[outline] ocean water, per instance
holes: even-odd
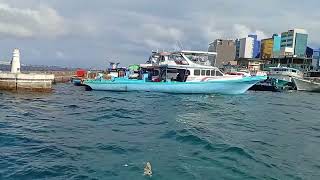
[[[181,95],[136,92],[128,93],[86,91],[81,87],[75,87],[70,84],[55,85],[55,91],[47,94],[0,92],[0,179],[109,179],[116,180],[151,179],[155,180],[162,179],[166,180],[181,179],[186,180],[205,179],[320,179],[320,94],[300,92],[273,93],[269,92],[249,92],[245,94],[233,96],[217,95]],[[151,162],[153,173],[152,177],[143,176],[143,169],[146,162]]]

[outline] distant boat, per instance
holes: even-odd
[[[83,69],[78,69],[75,74],[71,79],[71,82],[76,86],[80,86],[84,85],[82,83],[87,73],[87,71]]]
[[[293,78],[293,80],[296,86],[298,91],[305,91],[316,92],[320,92],[320,80],[314,79],[307,79],[297,78]]]
[[[303,78],[303,73],[299,70],[294,68],[284,67],[279,66],[277,67],[271,67],[268,76],[271,78],[277,79],[279,81],[283,83],[291,83],[293,77],[299,78]]]
[[[148,64],[140,64],[140,74],[138,79],[131,79],[129,75],[122,77],[114,77],[110,80],[106,80],[101,77],[94,80],[87,80],[83,83],[88,86],[93,90],[116,91],[147,91],[154,92],[177,93],[201,93],[208,94],[212,93],[229,94],[240,94],[245,92],[256,83],[266,78],[267,77],[245,77],[241,75],[229,75],[223,74],[217,67],[202,65],[208,55],[216,54],[217,53],[198,51],[179,51],[177,52],[168,52],[154,53],[150,59]]]

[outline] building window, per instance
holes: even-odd
[[[205,70],[201,70],[201,75],[204,76],[205,76],[206,71]]]
[[[196,76],[200,76],[200,70],[194,70],[194,75]]]

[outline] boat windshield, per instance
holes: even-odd
[[[206,54],[186,54],[186,57],[191,61],[197,64],[204,65],[210,65],[211,63],[209,59],[209,56]]]
[[[168,56],[168,60],[170,61],[174,61],[176,64],[183,65],[187,65],[189,64],[184,57],[180,54],[172,54]]]

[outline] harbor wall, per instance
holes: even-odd
[[[23,74],[17,73],[19,74],[9,73],[1,73],[0,76],[0,89],[5,90],[21,90],[42,91],[47,91],[52,89],[52,83],[54,79],[54,75],[44,74]]]

